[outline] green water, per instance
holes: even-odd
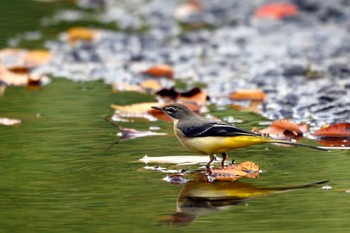
[[[112,113],[109,107],[110,103],[127,104],[146,97],[132,93],[112,94],[110,87],[98,82],[84,83],[76,83],[56,78],[51,84],[39,90],[30,91],[20,87],[10,87],[0,101],[0,117],[18,118],[22,120],[22,125],[12,127],[0,126],[0,171],[1,177],[0,218],[1,232],[202,232],[272,232],[300,230],[306,232],[343,232],[350,228],[349,195],[343,189],[350,189],[348,171],[348,152],[335,151],[327,153],[304,149],[270,147],[258,146],[236,151],[234,157],[237,161],[249,160],[259,163],[263,171],[259,179],[245,181],[261,187],[284,186],[307,183],[325,179],[331,179],[332,190],[324,190],[317,188],[299,190],[253,199],[245,204],[231,207],[230,209],[201,216],[187,226],[179,227],[162,225],[160,221],[175,212],[176,200],[182,186],[172,185],[161,180],[166,174],[143,169],[144,164],[131,162],[144,156],[183,155],[191,154],[180,146],[172,134],[170,123],[139,120],[132,123],[122,123],[126,127],[131,127],[141,130],[147,130],[149,126],[159,125],[162,132],[168,132],[170,136],[160,136],[140,138],[123,142],[108,152],[103,150],[117,139],[115,128],[102,119]],[[257,116],[240,113],[241,117],[251,119],[241,126],[246,127],[258,120]]]
[[[331,190],[323,190],[319,187],[299,190],[254,198],[241,205],[231,207],[226,210],[204,214],[185,226],[168,226],[162,222],[176,211],[176,201],[182,186],[169,184],[162,180],[165,174],[144,169],[144,164],[132,162],[146,155],[152,156],[177,155],[191,155],[181,147],[174,137],[171,124],[164,122],[150,122],[140,119],[121,125],[140,130],[148,130],[150,126],[160,126],[162,132],[167,132],[170,136],[159,136],[140,138],[123,142],[109,151],[103,151],[118,138],[116,129],[104,120],[104,116],[110,116],[113,112],[110,108],[110,104],[128,104],[136,102],[153,100],[152,96],[129,93],[112,94],[111,87],[99,82],[75,83],[61,79],[53,79],[52,83],[38,90],[29,91],[22,87],[8,87],[3,97],[0,97],[0,117],[17,118],[23,120],[19,126],[0,126],[0,232],[180,232],[348,232],[350,228],[350,195],[344,191],[350,189],[349,158],[349,151],[333,151],[328,153],[299,148],[286,148],[259,146],[238,150],[230,154],[230,159],[234,158],[238,161],[248,160],[259,163],[263,172],[258,179],[241,181],[263,187],[297,185],[326,179],[330,179]],[[49,14],[54,7],[42,8],[41,3],[29,1],[17,1],[28,5],[27,10],[21,13],[8,1],[4,1],[0,12],[9,11],[5,18],[15,15],[9,24],[1,22],[5,37],[1,37],[1,46],[5,47],[7,39],[26,29],[33,30],[38,26],[38,14]],[[226,111],[211,113],[216,116],[233,115],[245,121],[239,126],[249,129],[257,125],[261,118],[253,114]],[[196,165],[184,168],[197,168]]]

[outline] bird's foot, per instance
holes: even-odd
[[[212,173],[212,169],[211,171],[210,165],[206,165],[206,175],[211,175]]]

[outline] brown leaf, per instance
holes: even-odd
[[[204,106],[206,103],[208,96],[207,92],[206,91],[202,91],[200,88],[196,87],[191,89],[187,91],[182,92],[177,90],[173,87],[169,89],[165,88],[162,89],[155,93],[158,95],[167,102],[181,102],[189,105],[193,105]]]
[[[170,66],[166,64],[158,64],[160,65],[156,65],[149,68],[145,71],[142,73],[155,77],[164,77],[169,79],[173,79],[174,73],[173,68]]]
[[[259,165],[255,163],[248,161],[243,162],[238,164],[234,164],[227,166],[223,168],[213,169],[210,171],[212,172],[210,176],[214,177],[217,180],[219,180],[234,181],[241,178],[257,178],[259,175]]]
[[[315,136],[323,138],[324,137],[350,137],[350,123],[343,122],[345,123],[337,123],[320,129],[315,132],[314,135]]]

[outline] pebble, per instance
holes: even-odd
[[[64,77],[76,81],[102,80],[109,84],[116,82],[136,83],[146,77],[141,74],[140,66],[145,68],[158,64],[169,64],[175,69],[175,79],[194,84],[198,82],[206,84],[209,95],[220,104],[229,104],[228,95],[234,90],[259,88],[268,93],[268,100],[261,114],[271,120],[283,118],[292,118],[297,121],[306,121],[318,128],[321,122],[332,123],[350,120],[349,108],[350,104],[350,60],[349,51],[350,5],[343,5],[343,0],[326,1],[328,0],[290,1],[298,6],[300,11],[296,16],[283,20],[255,19],[252,13],[263,3],[259,0],[243,1],[222,0],[219,4],[209,0],[201,0],[204,10],[179,19],[174,16],[174,11],[183,1],[135,0],[116,4],[112,1],[103,1],[79,1],[86,7],[99,7],[96,19],[105,22],[113,22],[120,27],[120,31],[100,30],[99,38],[92,42],[84,42],[71,46],[64,35],[55,41],[49,41],[45,45],[53,54],[53,60],[45,66],[38,68],[35,73]],[[48,24],[70,19],[58,17],[63,13],[58,12],[52,19],[45,19]],[[183,25],[204,24],[202,29],[193,30],[183,29]],[[84,18],[84,11],[79,12],[69,18]],[[311,76],[305,75],[309,71],[313,72]]]

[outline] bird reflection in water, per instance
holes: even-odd
[[[215,211],[226,209],[234,205],[237,205],[245,202],[252,198],[263,196],[276,193],[299,189],[314,187],[328,182],[327,180],[297,186],[281,187],[260,187],[250,184],[238,181],[215,180],[212,182],[208,182],[207,177],[203,174],[198,174],[198,177],[186,183],[179,194],[177,201],[177,208],[176,212],[168,218],[165,222],[172,225],[185,225],[195,220],[199,215],[211,213]]]

